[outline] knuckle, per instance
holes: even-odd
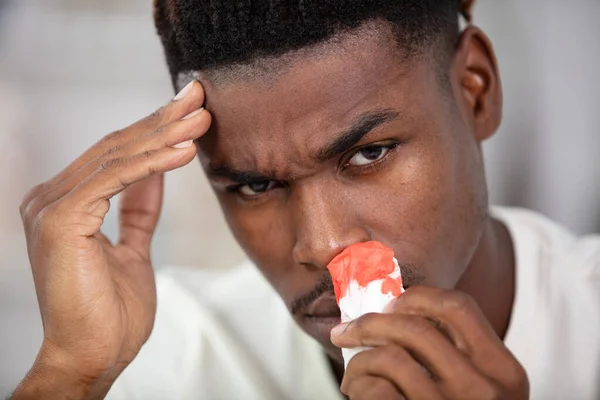
[[[403,322],[403,327],[406,332],[410,335],[414,337],[427,337],[437,329],[433,325],[424,318],[419,316],[407,316]]]
[[[127,140],[126,132],[128,128],[127,128],[114,131],[103,137],[97,142],[95,146],[101,150],[103,155],[106,154],[113,154],[117,153],[120,149],[120,144]]]
[[[147,172],[148,176],[152,176],[156,174],[158,172],[154,165],[150,162],[151,158],[153,157],[156,152],[155,150],[147,150],[142,153],[142,157],[146,160],[147,166]]]
[[[400,311],[405,308],[413,307],[422,303],[423,299],[427,299],[431,296],[428,290],[430,288],[418,285],[416,286],[412,286],[407,290],[399,297],[393,301],[393,305],[390,305],[394,312]]]
[[[457,291],[452,291],[445,294],[442,299],[442,308],[454,312],[468,312],[472,311],[475,305],[474,299],[469,295],[463,292]]]
[[[36,185],[32,188],[24,195],[19,207],[21,215],[23,215],[27,209],[30,203],[38,196],[45,191],[47,187],[47,183],[46,182]]]
[[[121,152],[122,146],[117,144],[118,145],[111,146],[109,147],[104,151],[102,156],[105,158],[112,157],[113,157],[119,153]]]
[[[20,208],[21,215],[24,222],[27,223],[31,221],[35,220],[39,212],[43,207],[44,200],[39,196],[33,198],[26,204],[22,204]]]
[[[154,136],[164,136],[167,129],[167,126],[165,125],[160,125],[154,132]]]
[[[29,198],[24,199],[19,208],[22,220],[26,229],[30,225],[32,221],[35,221],[40,211],[46,206],[49,201],[47,197],[44,194],[49,185],[43,184],[38,186],[39,190],[37,191],[38,195],[27,197]]]
[[[157,152],[157,150],[145,150],[135,156],[136,161],[137,160],[141,160],[146,163],[146,167],[149,175],[152,175],[156,173],[156,168],[152,165],[151,160],[153,157]]]
[[[99,145],[104,146],[108,146],[118,137],[122,135],[123,130],[117,130],[112,132],[101,138],[98,142]]]
[[[354,324],[353,330],[361,336],[369,332],[369,328],[372,324],[375,317],[375,320],[377,317],[375,313],[367,313],[356,319],[352,321],[353,326]]]
[[[34,229],[40,232],[44,236],[49,236],[54,229],[60,227],[60,208],[58,202],[49,205],[40,210],[35,218]]]
[[[161,122],[164,116],[165,112],[165,106],[163,106],[153,112],[146,117],[146,122],[152,124],[156,124]]]
[[[124,159],[120,158],[111,158],[102,162],[98,169],[100,173],[113,174],[115,170],[119,168],[124,162]]]
[[[145,150],[141,155],[142,158],[149,159],[153,157],[153,156],[156,152],[156,150]]]

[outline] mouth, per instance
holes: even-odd
[[[332,293],[324,293],[313,301],[308,306],[303,314],[307,317],[312,318],[319,318],[340,317],[340,310],[336,302],[335,295]]]
[[[323,343],[330,343],[330,330],[341,322],[341,317],[340,310],[337,304],[333,293],[325,293],[316,299],[307,307],[305,311],[301,313],[301,317],[305,330],[312,336]]]

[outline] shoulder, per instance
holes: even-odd
[[[119,378],[109,393],[109,399],[142,399],[146,400],[174,398],[180,399],[205,398],[284,399],[295,393],[301,398],[339,398],[339,393],[332,379],[320,347],[295,324],[282,301],[266,280],[252,264],[248,263],[234,269],[220,270],[174,267],[163,268],[156,275],[158,303],[154,329],[149,339],[133,362]]]
[[[516,278],[516,291],[509,328],[504,342],[526,369],[530,380],[531,398],[598,398],[596,383],[600,367],[600,344],[597,339],[600,334],[600,235],[578,236],[543,215],[523,209],[493,208],[491,214],[506,225],[512,238],[515,252]]]
[[[583,278],[600,277],[600,234],[591,234],[578,236],[565,227],[543,215],[534,211],[518,208],[492,207],[491,215],[504,223],[511,235],[518,258],[536,258],[540,268],[550,268],[560,265],[563,274],[577,275]]]
[[[260,346],[262,332],[259,324],[250,324],[248,319],[259,311],[272,306],[277,299],[268,284],[249,263],[233,269],[218,270],[178,267],[163,267],[156,275],[157,297],[157,310],[153,332],[134,361],[121,375],[111,390],[110,399],[137,399],[194,398],[193,393],[219,397],[236,397],[240,390],[249,394],[250,398],[260,398],[264,394],[262,389],[256,386],[265,376],[255,376],[248,370],[259,369],[260,360],[249,357],[247,344]],[[279,317],[273,316],[282,324],[288,324],[281,312]],[[271,386],[266,382],[261,382],[265,388]],[[238,383],[233,386],[229,384],[233,379]],[[272,330],[271,334],[276,335],[278,330]]]
[[[578,236],[559,224],[538,213],[522,209],[494,208],[491,214],[504,223],[510,233],[513,243],[516,271],[516,289],[515,312],[528,316],[521,321],[544,314],[543,310],[547,310],[549,320],[556,320],[557,324],[576,318],[581,323],[599,321],[600,311],[600,235]]]

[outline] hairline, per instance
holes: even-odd
[[[208,79],[213,85],[227,85],[241,82],[248,83],[259,81],[264,85],[274,84],[280,76],[284,75],[297,61],[309,58],[317,60],[328,55],[333,51],[351,52],[357,50],[365,40],[389,40],[395,43],[396,54],[400,62],[409,63],[429,57],[434,72],[437,76],[441,88],[448,88],[447,68],[449,67],[447,53],[451,51],[440,39],[444,35],[435,36],[429,42],[410,48],[401,44],[394,30],[394,26],[391,22],[381,18],[374,18],[366,20],[356,28],[340,30],[326,40],[277,55],[257,55],[245,62],[231,63],[200,70],[179,71],[174,79],[176,90],[183,88],[189,81]],[[435,55],[436,50],[441,52],[442,56]]]

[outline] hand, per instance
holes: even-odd
[[[332,331],[332,342],[339,347],[350,348],[362,346],[373,347],[356,355],[349,363],[340,389],[353,400],[378,398],[383,399],[527,399],[529,391],[527,376],[523,368],[498,337],[473,299],[464,293],[421,286],[409,289],[381,314],[367,314]]]
[[[204,93],[200,83],[194,82],[169,104],[129,127],[106,136],[55,177],[31,190],[26,196],[21,207],[29,255],[42,319],[44,335],[43,344],[33,368],[13,397],[18,398],[20,393],[33,393],[34,381],[47,387],[52,377],[62,377],[66,383],[85,385],[85,397],[94,398],[103,396],[119,373],[132,361],[149,336],[153,326],[156,308],[155,282],[150,257],[151,239],[158,220],[162,202],[164,172],[187,165],[196,155],[196,146],[190,141],[204,135],[211,122],[210,113],[200,108],[204,101]],[[122,192],[119,213],[119,240],[113,245],[100,231],[112,197]],[[51,393],[40,393],[40,398],[50,398]]]

